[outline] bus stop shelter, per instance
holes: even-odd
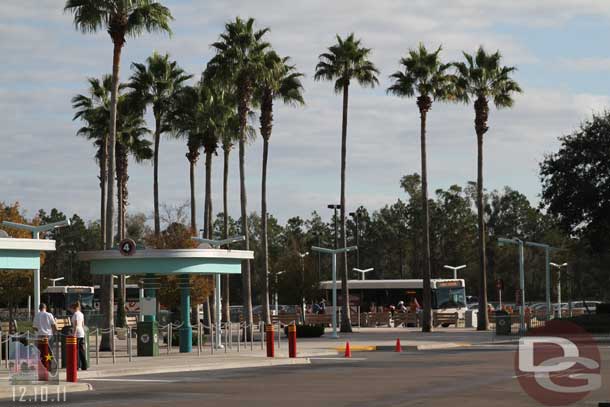
[[[144,311],[145,322],[154,322],[156,318],[154,307],[143,306],[154,298],[159,287],[158,277],[172,275],[180,277],[181,307],[181,317],[183,324],[180,329],[180,352],[188,352],[192,351],[192,327],[190,323],[190,292],[189,275],[211,275],[215,277],[216,327],[217,336],[220,332],[221,308],[220,281],[222,274],[241,274],[241,265],[242,261],[254,258],[252,251],[198,248],[199,249],[173,249],[161,250],[153,249],[135,250],[128,255],[123,254],[118,250],[80,252],[78,258],[90,262],[91,273],[97,275],[138,275],[143,276],[145,301],[141,306]]]
[[[5,270],[31,270],[34,272],[33,285],[33,300],[34,310],[38,309],[40,302],[41,285],[40,280],[40,269],[41,265],[40,256],[41,252],[46,251],[56,251],[55,240],[13,238],[7,237],[0,237],[0,269]]]

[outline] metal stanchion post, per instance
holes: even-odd
[[[228,335],[229,331],[227,327],[227,324],[225,323],[224,333],[225,331],[224,339],[225,337],[224,349],[225,353],[227,353],[228,347],[228,342],[229,340]],[[222,332],[221,335],[222,337]]]
[[[99,328],[96,328],[95,333],[95,338],[96,356],[96,365],[99,365]]]
[[[200,324],[201,323],[197,322],[197,352],[199,357],[201,354],[201,333]]]
[[[5,363],[5,367],[8,368],[9,364],[9,356],[8,358],[9,353],[10,339],[10,335],[8,332],[5,344],[5,356],[6,354]]]
[[[242,327],[241,323],[239,323],[238,335],[237,340],[237,351],[240,352],[241,345]]]
[[[210,345],[211,351],[212,356],[214,352],[215,340],[215,333],[212,326],[209,330],[210,334],[210,338],[211,338],[210,342],[211,346]]]
[[[129,326],[127,329],[127,336],[128,354],[128,358],[129,362],[132,362],[132,352],[131,329]]]
[[[280,349],[281,345],[280,331],[281,327],[281,323],[278,319],[277,326],[277,335],[278,349]]]
[[[264,350],[264,338],[263,331],[264,331],[262,323],[264,322],[260,321],[259,322],[259,330],[260,334],[261,350]]]
[[[112,356],[113,364],[117,363],[116,362],[115,355],[116,350],[115,333],[115,329],[113,326],[111,329],[110,335],[111,333],[112,347]]]
[[[228,326],[228,330],[229,340],[228,347],[232,349],[233,334],[232,329],[232,323],[227,321],[225,326]],[[238,352],[239,350],[239,338],[238,340]]]
[[[170,321],[167,326],[167,332],[168,330],[167,337],[167,354],[169,355],[171,351],[172,341],[172,324]]]

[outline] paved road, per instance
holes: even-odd
[[[207,372],[194,372],[108,378],[87,381],[96,389],[92,392],[68,394],[68,402],[60,405],[81,406],[234,406],[377,406],[381,407],[408,406],[495,406],[500,407],[539,406],[521,390],[513,372],[514,350],[508,347],[479,346],[467,350],[406,352],[399,354],[391,352],[370,352],[354,353],[353,359],[327,358],[313,359],[311,365],[289,366]],[[597,406],[597,402],[610,397],[610,349],[606,346],[602,351],[602,373],[604,385],[601,389],[577,405],[581,406]],[[0,402],[0,406],[12,406],[21,404]]]

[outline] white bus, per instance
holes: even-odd
[[[361,312],[377,311],[379,307],[385,308],[391,305],[395,306],[402,300],[408,308],[413,299],[417,299],[418,303],[423,307],[423,279],[393,279],[391,280],[349,280],[350,300],[351,309],[360,305]],[[461,319],[467,308],[465,289],[465,279],[431,279],[432,297],[432,310],[447,312],[458,312]],[[323,281],[319,285],[324,292],[327,304],[332,305],[332,281]],[[341,281],[337,280],[338,305],[342,305],[341,292]]]
[[[42,292],[42,300],[47,303],[48,310],[56,316],[64,316],[71,313],[70,308],[76,301],[80,302],[82,311],[86,314],[94,312],[94,287],[90,286],[49,286]]]

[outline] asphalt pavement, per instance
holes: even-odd
[[[385,351],[354,352],[352,359],[326,356],[310,358],[310,364],[239,369],[109,377],[84,379],[93,386],[93,391],[67,394],[67,400],[43,405],[92,406],[284,406],[377,406],[381,407],[408,406],[442,406],[446,405],[515,407],[540,405],[529,397],[521,388],[514,372],[514,345],[479,345],[468,348],[451,350],[417,351],[397,353]],[[602,387],[575,405],[581,406],[597,406],[599,401],[610,399],[610,347],[604,346],[600,349],[602,356]],[[32,405],[32,402],[4,401],[0,406]]]

